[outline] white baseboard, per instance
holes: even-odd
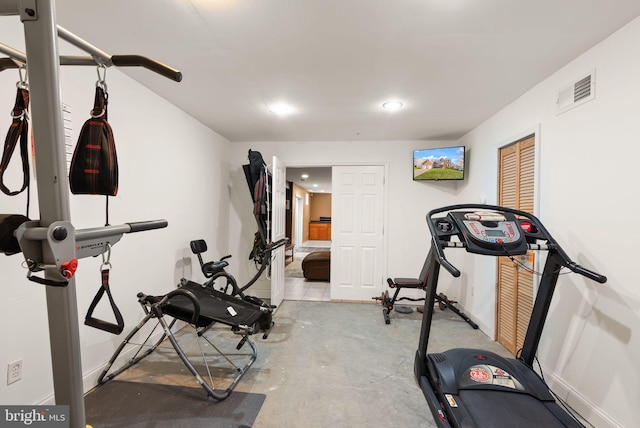
[[[105,362],[83,373],[83,394],[86,394],[98,385],[98,379],[102,372],[108,366],[108,361]],[[51,393],[35,405],[55,405],[55,397],[53,393]],[[127,355],[132,354],[137,350],[135,348],[131,348],[121,353],[119,357],[119,361],[123,359],[128,360]],[[149,340],[150,343],[155,343],[160,338],[163,333],[162,329],[159,329]],[[179,321],[174,326],[172,330],[174,333],[186,325],[186,323]],[[118,346],[121,345],[119,341]]]
[[[625,428],[622,424],[617,421],[585,396],[574,389],[558,376],[549,369],[543,365],[542,368],[544,374],[545,380],[551,389],[591,426],[598,428]]]

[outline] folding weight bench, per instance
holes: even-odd
[[[395,288],[395,292],[392,298],[389,297],[388,289],[384,291],[381,297],[374,297],[374,299],[382,301],[383,308],[383,316],[386,324],[390,324],[390,313],[393,309],[396,301],[404,300],[415,301],[425,301],[425,298],[420,298],[398,297],[399,293],[403,288],[414,289],[418,289],[426,291],[426,285],[429,272],[430,261],[433,256],[431,249],[426,258],[425,262],[418,278],[386,278],[390,288]],[[441,310],[448,308],[474,328],[478,330],[478,325],[470,319],[467,315],[460,311],[452,304],[458,303],[448,299],[446,295],[442,293],[435,296]]]
[[[257,350],[249,336],[262,331],[266,339],[273,325],[271,308],[254,304],[191,281],[182,279],[178,288],[165,295],[159,296],[150,296],[139,292],[138,300],[146,315],[143,319],[124,340],[117,349],[99,378],[99,384],[106,383],[150,354],[167,338],[184,364],[209,396],[220,401],[226,399],[249,368],[257,358]],[[251,348],[242,367],[237,365],[214,344],[210,336],[220,329],[211,329],[216,323],[230,326],[233,333],[240,335],[241,339],[236,347],[238,351],[247,343]],[[185,321],[194,331],[208,380],[200,373],[181,346],[172,329],[177,320]],[[215,350],[220,356],[234,367],[236,373],[230,384],[225,390],[217,391],[214,387],[210,367],[207,361],[211,359],[211,354],[207,354],[203,348],[203,341],[206,348]],[[129,360],[121,367],[110,371],[121,353]],[[139,333],[151,318],[158,322],[150,332]],[[159,324],[163,330],[159,340],[153,337]],[[172,318],[167,322],[166,317]],[[129,357],[130,352],[135,354]],[[138,341],[145,336],[144,340]]]

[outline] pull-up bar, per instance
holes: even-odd
[[[100,65],[122,67],[143,67],[177,82],[182,81],[182,73],[175,69],[155,60],[139,55],[111,55],[94,46],[76,35],[60,26],[57,26],[57,33],[60,38],[66,41],[91,55],[92,56],[71,56],[61,55],[59,58],[60,65],[73,65],[77,66],[96,65]],[[0,51],[11,58],[0,58],[0,72],[6,69],[19,67],[21,63],[27,63],[27,58],[25,54],[9,46],[0,43]]]
[[[19,61],[9,58],[0,58],[0,72],[5,71],[3,70],[10,69],[19,68],[21,64]]]

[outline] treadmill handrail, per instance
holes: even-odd
[[[457,204],[431,210],[427,215],[427,222],[432,238],[436,252],[437,258],[440,264],[455,277],[460,277],[460,271],[447,260],[443,250],[443,246],[449,246],[440,241],[432,219],[435,214],[466,209],[479,209],[503,212],[508,212],[518,216],[523,217],[532,222],[547,242],[546,247],[538,245],[533,246],[529,245],[530,249],[537,250],[553,250],[559,257],[562,265],[574,272],[600,283],[606,283],[607,277],[585,268],[572,261],[571,259],[560,246],[538,218],[532,214],[519,210],[495,205],[479,204]]]
[[[442,251],[442,247],[436,244],[435,246],[436,248],[436,254],[437,254],[440,265],[450,272],[452,276],[457,277],[455,278],[460,277],[461,273],[458,269],[449,262],[444,255],[444,252]]]
[[[607,277],[585,268],[571,261],[567,266],[570,270],[581,275],[593,280],[599,283],[603,284],[607,282]]]

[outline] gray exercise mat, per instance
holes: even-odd
[[[205,391],[199,388],[121,381],[115,380],[97,388],[85,397],[86,421],[95,428],[114,428],[119,427],[136,428],[167,428],[171,427],[192,428],[210,427],[223,428],[239,428],[252,426],[265,400],[266,395],[240,392],[233,392],[226,400],[219,402],[207,397]]]

